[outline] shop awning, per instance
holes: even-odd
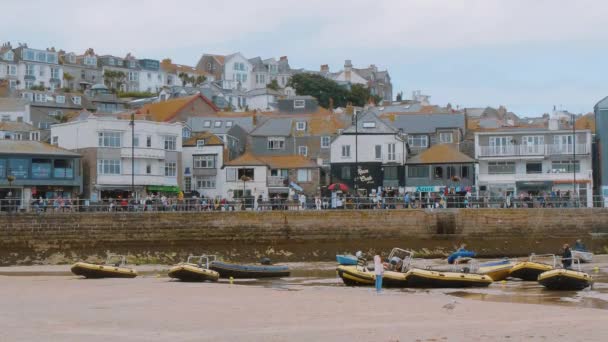
[[[176,186],[157,186],[153,185],[151,186],[147,186],[147,191],[154,191],[172,193],[178,193],[180,192],[180,188]]]
[[[549,189],[553,186],[553,182],[551,181],[516,181],[515,184],[518,190],[524,190],[522,189],[531,190],[545,190]]]

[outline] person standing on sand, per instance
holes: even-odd
[[[382,279],[384,271],[384,269],[381,258],[379,255],[375,255],[374,258],[374,264],[375,280],[376,292],[380,294],[382,287]]]
[[[570,269],[572,264],[572,254],[570,248],[568,244],[564,244],[563,249],[562,262],[564,269]]]

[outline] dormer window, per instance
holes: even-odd
[[[366,121],[368,122],[363,122],[363,128],[375,128],[376,126],[376,122],[370,121]]]
[[[133,60],[129,62],[130,69],[131,68],[136,68],[136,61],[133,61]]]
[[[214,123],[214,127],[217,128],[221,127],[222,123],[222,121],[215,121]]]
[[[108,60],[108,64],[111,65],[115,65],[115,61],[114,58],[109,58]]]
[[[306,129],[306,122],[302,121],[300,121],[296,123],[296,130],[299,131],[305,131]]]
[[[207,128],[211,127],[211,121],[209,120],[205,120],[203,123],[203,127]]]
[[[226,126],[228,128],[233,126],[233,122],[231,121],[226,121],[225,127]]]
[[[294,100],[294,108],[305,108],[305,100]]]
[[[81,105],[81,97],[79,96],[73,96],[72,98],[72,102],[77,105]]]
[[[199,139],[201,140],[197,140],[196,145],[197,148],[203,148],[205,144],[205,140],[203,139]]]
[[[9,61],[12,61],[14,58],[14,53],[12,51],[8,51],[5,55],[5,59]]]

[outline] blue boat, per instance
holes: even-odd
[[[353,255],[336,255],[336,259],[339,264],[342,265],[357,265],[357,257]]]
[[[290,273],[288,266],[274,265],[244,265],[234,264],[216,261],[213,261],[210,265],[209,269],[213,270],[219,273],[220,277],[225,278],[257,278],[280,277],[288,277]]]
[[[451,254],[447,259],[449,264],[453,264],[456,259],[461,258],[468,258],[475,257],[476,253],[475,252],[462,249],[459,249],[459,250]]]

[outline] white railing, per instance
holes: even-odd
[[[382,162],[384,163],[401,162],[402,160],[402,154],[400,153],[385,153],[387,154],[382,154]]]
[[[134,178],[136,185],[162,185],[177,186],[177,177],[167,177],[163,175],[142,175],[136,174]],[[130,185],[132,181],[132,177],[130,174],[116,175],[111,175],[97,174],[97,184],[102,185]]]
[[[134,150],[134,158],[151,159],[165,159],[165,149],[145,148],[140,148],[136,147]],[[132,154],[132,147],[122,147],[121,150],[121,158],[131,158]]]
[[[478,146],[478,156],[483,157],[521,156],[541,156],[573,154],[574,152],[581,155],[590,153],[587,144],[577,144],[574,149],[574,145],[541,144],[543,145],[517,145],[495,146]]]
[[[268,176],[267,179],[267,183],[269,187],[285,187],[286,182],[285,184],[286,177],[276,176]]]

